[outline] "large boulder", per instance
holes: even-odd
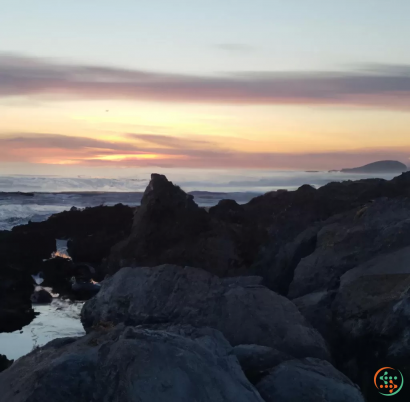
[[[197,266],[222,276],[234,272],[243,267],[243,264],[237,250],[231,233],[227,225],[212,218],[203,208],[199,208],[193,200],[193,196],[187,194],[162,175],[152,174],[150,183],[145,192],[140,206],[135,215],[132,231],[129,237],[115,246],[112,250],[108,264],[110,273],[116,272],[120,268],[124,266],[154,266],[166,263],[184,265]]]
[[[389,361],[391,365],[405,365],[410,369],[410,333],[409,329],[410,311],[410,246],[397,251],[377,257],[351,270],[342,276],[340,287],[332,306],[335,322],[340,335],[345,340],[346,348],[350,348],[352,352],[356,351],[358,355],[362,353],[367,356],[368,363],[378,361]],[[371,344],[366,342],[371,339]]]
[[[171,265],[163,265],[151,268],[123,268],[113,276],[105,280],[99,293],[84,305],[81,316],[84,327],[88,330],[102,322],[111,322],[115,324],[124,322],[128,325],[137,325],[151,323],[188,324],[198,327],[208,326],[220,330],[233,346],[244,344],[256,344],[272,347],[296,357],[305,357],[310,356],[330,359],[325,342],[318,332],[309,326],[294,304],[287,299],[260,285],[255,285],[255,278],[250,278],[248,283],[245,277],[238,281],[234,278],[221,279],[201,269]]]
[[[298,401],[309,402],[364,402],[365,400],[360,391],[348,378],[333,367],[330,363],[318,359],[309,358],[301,360],[293,360],[284,362],[279,365],[267,376],[262,379],[257,388],[265,402],[294,402]]]
[[[310,323],[319,330],[331,346],[337,367],[362,387],[363,393],[370,398],[374,391],[372,384],[368,381],[377,369],[384,366],[387,362],[390,367],[399,368],[405,377],[410,375],[410,332],[409,328],[410,314],[410,245],[400,249],[379,255],[375,254],[373,258],[349,270],[341,276],[338,289],[308,294],[293,300]],[[399,223],[396,227],[397,233],[388,239],[394,244],[395,237],[400,231],[403,224]],[[372,239],[377,242],[377,235]]]
[[[175,328],[171,331],[153,330],[120,326],[111,330],[102,330],[80,338],[65,338],[56,340],[18,360],[13,366],[0,375],[1,401],[14,402],[41,402],[48,400],[55,402],[87,402],[91,401],[130,402],[225,402],[263,402],[258,393],[246,379],[228,343],[218,331],[209,329]]]
[[[332,217],[324,224],[317,236],[316,248],[313,253],[302,259],[296,268],[288,293],[290,298],[296,298],[311,293],[329,290],[338,288],[340,279],[345,272],[374,257],[400,248],[410,244],[410,199],[380,199],[363,207]]]

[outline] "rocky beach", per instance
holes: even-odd
[[[186,192],[162,175],[153,173],[144,193],[132,203],[132,193],[126,193],[132,204],[75,208],[53,215],[46,220],[24,224],[0,232],[0,333],[7,334],[28,331],[42,315],[33,302],[34,278],[41,278],[40,291],[59,294],[59,299],[37,294],[54,307],[49,321],[56,323],[59,304],[84,302],[77,320],[83,327],[71,327],[48,343],[46,338],[29,353],[11,362],[16,356],[0,356],[0,402],[11,402],[91,402],[231,401],[290,402],[296,401],[333,402],[376,401],[379,395],[373,383],[374,373],[382,367],[397,367],[408,379],[410,368],[410,171],[389,180],[368,179],[333,182],[318,188],[305,184],[294,190],[271,191],[248,200],[218,199],[216,205],[198,205],[197,198],[206,197],[205,193]],[[65,240],[69,257],[58,252],[56,239]],[[410,395],[409,386],[405,385],[401,395]]]

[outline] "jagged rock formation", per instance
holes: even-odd
[[[226,275],[239,272],[244,267],[229,228],[221,222],[214,219],[203,209],[196,205],[192,197],[170,182],[163,175],[153,174],[151,181],[144,194],[140,207],[135,215],[132,231],[129,237],[115,246],[112,251],[109,261],[109,272],[113,273],[121,267],[129,265],[138,266],[154,266],[166,263],[199,267],[221,275]]]

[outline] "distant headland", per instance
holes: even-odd
[[[399,173],[406,172],[408,169],[406,165],[398,161],[388,160],[379,161],[364,165],[364,166],[353,168],[349,168],[341,169],[341,173]]]

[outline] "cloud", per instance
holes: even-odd
[[[212,142],[170,136],[149,134],[129,134],[123,137],[132,142],[124,141],[112,142],[84,137],[78,137],[53,134],[21,134],[0,139],[0,161],[9,162],[57,164],[74,164],[88,166],[141,167],[219,168],[266,169],[298,169],[302,170],[313,169],[337,169],[357,166],[379,160],[390,159],[398,160],[409,163],[410,149],[361,149],[354,151],[349,151],[314,153],[278,153],[256,152],[241,152],[223,148]]]
[[[128,137],[134,139],[141,140],[145,142],[157,145],[180,149],[185,149],[189,148],[193,149],[210,148],[215,148],[220,147],[214,142],[203,140],[197,140],[172,136],[152,134],[128,134]]]
[[[35,148],[53,148],[77,150],[88,148],[101,149],[120,150],[129,149],[130,145],[127,143],[118,143],[83,137],[70,136],[64,135],[35,133],[37,134],[24,134],[0,140],[4,144],[14,144],[20,147]],[[133,149],[132,144],[130,149]]]
[[[373,106],[391,109],[408,110],[410,106],[410,66],[370,66],[366,68],[348,72],[261,72],[237,73],[203,76],[196,75],[163,73],[98,66],[89,66],[77,64],[57,63],[49,60],[2,54],[0,58],[0,97],[25,96],[47,97],[54,99],[125,99],[170,102],[194,102],[249,105],[268,104],[328,105]]]

